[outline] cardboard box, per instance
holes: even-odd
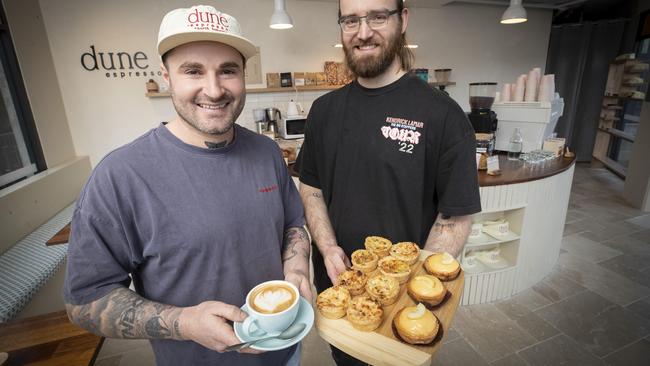
[[[332,85],[338,85],[338,66],[336,62],[332,61],[326,61],[324,67],[324,71],[326,75],[326,78],[327,84]]]
[[[308,86],[317,85],[317,73],[313,72],[307,72],[305,78],[305,85]]]
[[[291,72],[286,72],[284,73],[280,73],[280,86],[283,87],[289,87],[293,86]]]
[[[279,88],[280,86],[280,77],[279,73],[268,73],[266,74],[267,88]]]
[[[325,72],[319,72],[317,73],[316,74],[316,84],[319,85],[327,85],[327,77]]]
[[[307,73],[301,72],[295,72],[293,73],[294,85],[297,86],[303,86],[306,84],[305,75]]]
[[[353,77],[351,73],[348,68],[343,64],[345,63],[339,62],[341,63],[337,63],[337,85],[345,85],[353,81]]]

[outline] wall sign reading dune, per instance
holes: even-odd
[[[123,51],[104,51],[96,50],[94,45],[89,45],[90,52],[83,52],[80,57],[81,66],[87,71],[93,72],[96,71],[104,71],[107,78],[145,77],[156,76],[154,75],[162,76],[161,71],[149,71],[149,64],[148,57],[144,52],[140,51],[131,54]]]

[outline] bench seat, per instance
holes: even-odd
[[[46,247],[45,242],[71,221],[74,210],[74,203],[57,213],[54,217],[21,240],[0,256],[0,323],[9,321],[21,311],[38,291],[59,269],[66,257],[67,251],[67,244]]]

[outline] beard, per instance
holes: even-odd
[[[404,43],[402,34],[399,27],[386,41],[385,44],[379,44],[383,51],[375,56],[355,56],[354,49],[356,46],[361,47],[365,45],[377,44],[374,37],[368,40],[363,41],[357,44],[347,44],[343,43],[343,47],[346,64],[350,71],[357,77],[370,78],[377,77],[386,71],[391,65],[403,47]]]
[[[193,128],[200,132],[211,135],[222,135],[228,133],[233,127],[235,122],[241,113],[245,103],[245,94],[238,102],[230,93],[226,92],[223,96],[217,99],[213,99],[205,96],[199,97],[195,97],[188,103],[180,100],[172,96],[172,102],[180,118]],[[219,104],[222,103],[230,103],[226,106],[227,110],[225,115],[217,118],[215,117],[208,119],[202,118],[198,115],[199,103]]]

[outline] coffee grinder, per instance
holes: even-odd
[[[468,117],[475,131],[477,140],[477,153],[486,153],[491,156],[495,143],[495,134],[498,122],[496,114],[491,108],[495,98],[496,88],[497,82],[475,82],[469,84],[469,103],[472,111],[468,113]]]

